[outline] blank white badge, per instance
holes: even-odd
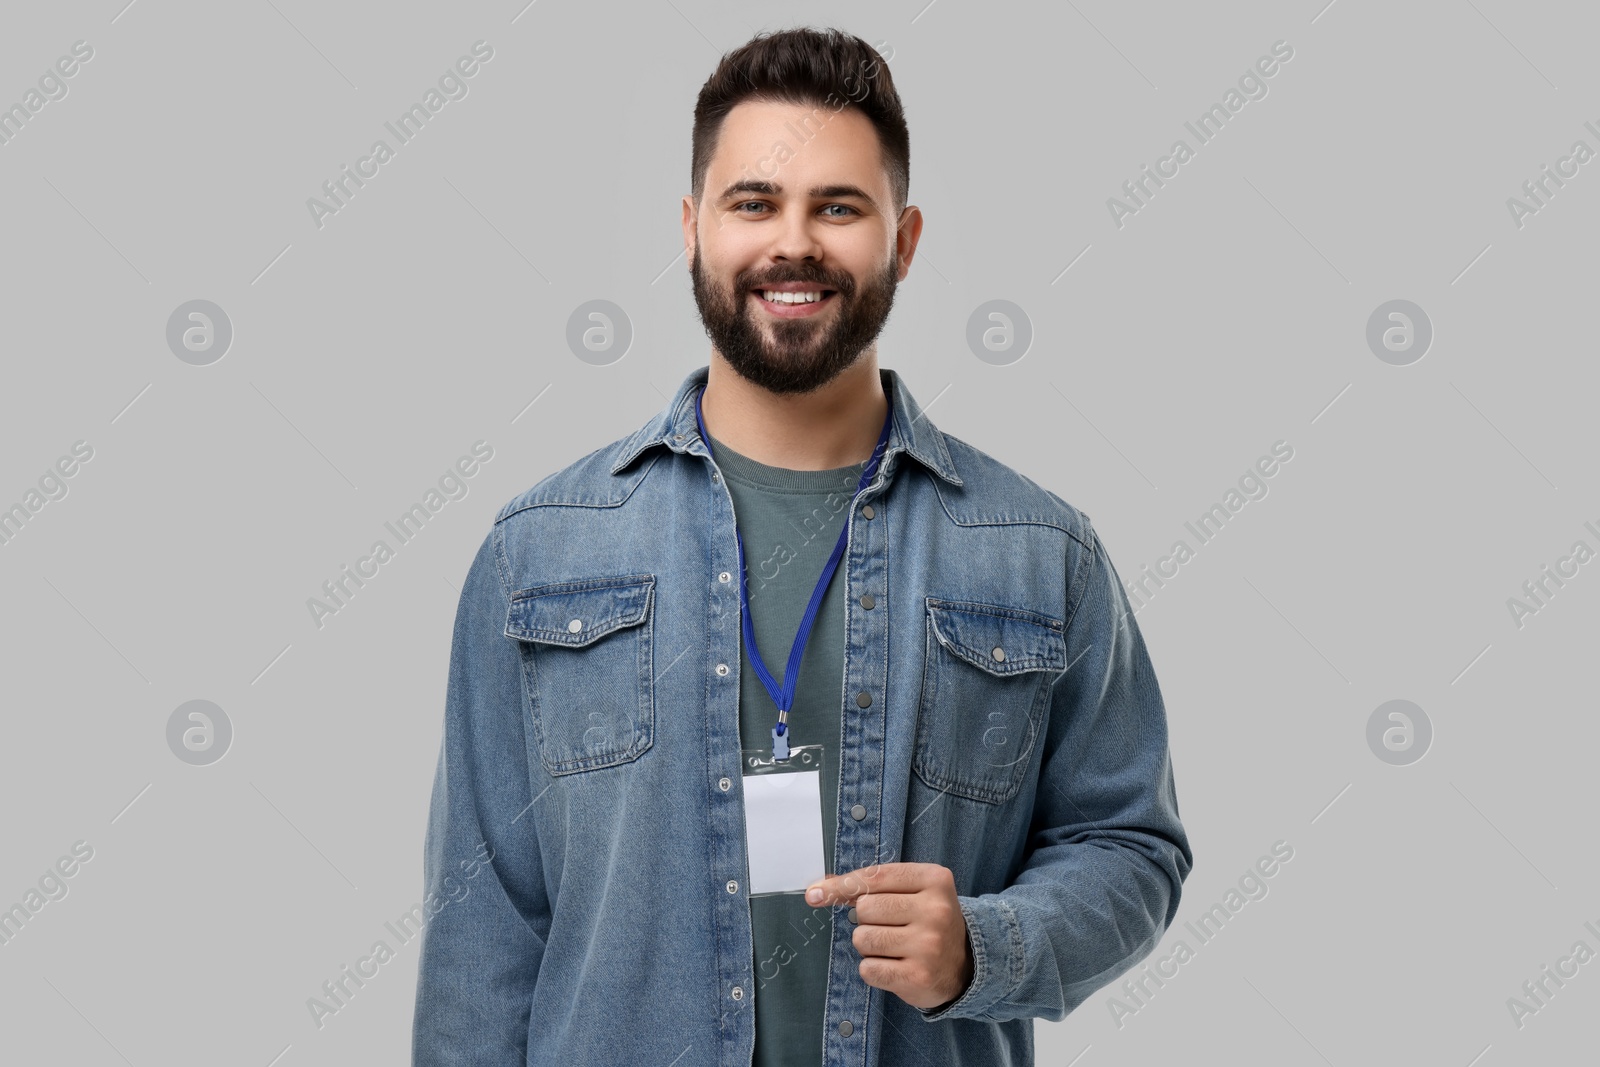
[[[743,782],[751,894],[800,891],[826,875],[820,801],[820,770],[745,775]]]

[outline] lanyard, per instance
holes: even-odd
[[[738,548],[742,628],[749,660],[758,677],[778,707],[777,723],[772,732],[774,761],[786,761],[789,757],[787,714],[793,703],[801,659],[822,599],[843,554],[849,526],[847,519],[810,599],[800,625],[786,666],[783,685],[779,687],[764,664],[757,646],[749,609],[742,537],[735,523]],[[891,399],[879,440],[858,484],[857,495],[869,484],[877,469],[888,439],[893,412]],[[696,396],[696,412],[700,433],[709,454],[711,450],[710,438],[705,428],[701,406],[702,389]]]

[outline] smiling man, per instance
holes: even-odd
[[[877,342],[922,234],[922,213],[909,203],[909,133],[884,57],[850,34],[802,29],[760,36],[725,57],[698,95],[683,233],[695,299],[713,351],[646,425],[542,480],[503,507],[468,572],[456,618],[442,740],[424,852],[428,901],[414,1024],[414,1064],[884,1065],[1033,1063],[1033,1018],[1058,1020],[1151,952],[1172,920],[1193,858],[1177,805],[1162,694],[1121,584],[1089,519],[1055,494],[933,425],[896,372],[878,367]]]

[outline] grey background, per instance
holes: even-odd
[[[1139,612],[1167,699],[1179,797],[1198,861],[1159,957],[1279,839],[1296,850],[1267,886],[1119,1028],[1102,991],[1064,1021],[1037,1026],[1040,1063],[1138,1064],[1216,1055],[1244,1064],[1531,1064],[1592,1058],[1600,963],[1590,963],[1519,1029],[1505,1003],[1600,921],[1592,818],[1597,732],[1590,675],[1600,564],[1586,566],[1519,630],[1505,602],[1600,520],[1593,450],[1595,229],[1600,163],[1589,164],[1519,229],[1505,202],[1600,120],[1592,6],[1472,2],[984,5],[949,1],[806,7],[685,0],[614,7],[545,1],[424,6],[111,2],[7,7],[0,39],[0,103],[10,104],[80,38],[96,53],[0,154],[5,203],[0,503],[9,507],[80,438],[95,455],[0,553],[5,745],[0,904],[10,905],[79,839],[95,856],[0,954],[4,1059],[91,1064],[406,1062],[418,946],[412,941],[319,1030],[305,1004],[421,897],[421,844],[439,734],[455,591],[498,506],[549,472],[637,428],[710,353],[694,309],[679,228],[694,96],[722,51],[801,19],[882,42],[912,125],[912,195],[928,225],[880,348],[942,428],[990,452],[1088,512],[1130,580],[1280,439],[1295,458]],[[480,38],[496,51],[456,99],[319,230],[304,204]],[[335,616],[317,629],[305,604],[481,438],[495,458]],[[1295,56],[1136,216],[1115,227],[1105,204],[1280,39]],[[1421,305],[1435,330],[1425,359],[1393,367],[1366,347],[1368,315],[1395,298]],[[1367,748],[1368,716],[1393,698],[1424,708],[1435,734],[1425,759],[1394,767]],[[220,362],[193,367],[166,347],[167,317],[196,298],[226,310],[234,340]],[[967,347],[968,315],[995,298],[1024,308],[1034,335],[1025,358],[995,367]],[[567,349],[568,315],[596,298],[624,308],[634,335],[625,357],[598,367]],[[234,732],[224,759],[194,767],[167,748],[173,709],[200,698],[222,707]]]

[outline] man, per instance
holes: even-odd
[[[878,54],[851,35],[797,30],[759,37],[726,57],[700,93],[683,227],[694,294],[714,350],[650,423],[537,483],[502,509],[469,571],[456,620],[443,737],[424,854],[430,903],[416,998],[415,1064],[871,1065],[1032,1063],[1032,1018],[1058,1019],[1149,953],[1172,920],[1193,858],[1177,809],[1162,696],[1120,582],[1088,519],[1057,496],[933,425],[895,372],[878,368],[876,340],[917,249],[922,213],[908,204],[909,142],[898,96]]]

